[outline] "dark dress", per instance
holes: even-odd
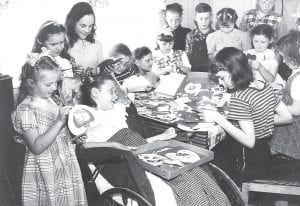
[[[173,33],[174,40],[174,44],[173,49],[176,50],[183,50],[183,51],[185,50],[185,46],[186,38],[187,34],[191,31],[191,29],[180,26],[179,27],[175,29],[172,33]]]

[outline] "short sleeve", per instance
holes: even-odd
[[[252,112],[251,107],[248,103],[241,99],[236,97],[231,97],[230,102],[229,108],[228,119],[240,121],[241,120],[252,120]]]
[[[11,118],[12,116],[12,121],[14,128],[18,133],[22,134],[28,130],[37,128],[38,126],[34,112],[29,106],[30,105],[19,105],[19,106],[16,111],[13,112]]]
[[[300,100],[300,92],[298,90],[300,87],[300,75],[298,75],[293,81],[291,85],[291,95],[292,99],[296,100]]]

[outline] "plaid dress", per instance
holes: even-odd
[[[80,170],[75,153],[75,145],[71,143],[69,134],[67,128],[63,128],[53,143],[40,155],[36,155],[30,151],[27,146],[25,156],[22,183],[22,201],[24,206],[33,206],[37,205],[44,206],[76,206],[87,205],[86,196]],[[15,112],[12,115],[12,119],[15,130],[19,133],[22,134],[32,129],[37,129],[39,134],[40,135],[44,134],[53,124],[57,118],[59,110],[59,106],[49,100],[39,98],[27,97],[17,108]]]
[[[288,156],[300,160],[300,116],[293,116],[293,124],[286,125],[276,126],[273,133],[273,137],[270,143],[270,145],[271,149],[277,152]],[[295,73],[291,78],[289,78],[286,84],[285,89],[283,93],[282,101],[287,105],[291,105],[293,102],[293,100],[291,96],[291,85],[293,81],[296,77],[300,75],[300,72]]]
[[[166,182],[172,189],[178,206],[226,206],[231,205],[227,197],[214,180],[209,176],[207,172],[198,167],[184,173]],[[124,128],[119,131],[108,140],[110,142],[118,142],[124,145],[129,146],[137,146],[148,143],[139,134],[134,132],[127,128]]]

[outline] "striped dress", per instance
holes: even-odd
[[[30,151],[27,146],[25,156],[22,183],[22,201],[24,206],[77,206],[87,205],[86,195],[79,166],[77,160],[75,152],[75,145],[71,143],[69,134],[67,128],[63,128],[53,143],[40,155],[36,155]],[[15,130],[19,133],[22,134],[32,129],[37,129],[39,134],[40,135],[44,134],[53,124],[57,118],[59,110],[59,106],[52,101],[46,99],[27,97],[17,108],[15,112],[12,115],[12,119]]]
[[[258,178],[263,178],[266,174],[266,173],[271,155],[268,143],[271,137],[274,127],[274,112],[280,101],[278,97],[276,97],[271,87],[268,83],[264,83],[263,89],[260,89],[249,87],[244,90],[235,92],[231,97],[230,102],[228,118],[235,126],[239,127],[238,121],[253,121],[256,141],[254,147],[251,149],[243,147],[239,144],[242,149],[242,155],[239,152],[235,153],[238,164],[237,166],[241,173],[241,181],[243,182]]]
[[[271,136],[274,128],[274,111],[280,101],[275,95],[270,85],[264,82],[264,87],[261,89],[250,87],[244,90],[235,92],[231,97],[230,102],[229,110],[228,119],[234,121],[235,126],[239,126],[237,121],[246,120],[253,121],[256,139],[260,139],[262,138]]]

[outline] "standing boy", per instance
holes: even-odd
[[[204,3],[199,3],[195,8],[195,19],[194,21],[196,28],[187,34],[186,43],[186,47],[185,49],[189,59],[191,66],[191,71],[194,72],[207,72],[209,69],[209,62],[206,42],[207,35],[215,31],[211,28],[212,16],[212,9],[208,4]]]

